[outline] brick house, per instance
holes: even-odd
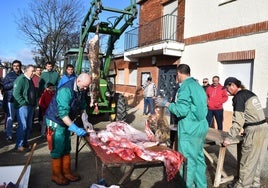
[[[268,1],[232,0],[199,1],[171,0],[138,0],[136,1],[140,6],[139,27],[130,31],[125,34],[125,48],[124,57],[125,63],[121,62],[117,68],[122,72],[117,75],[117,80],[121,80],[122,83],[117,85],[117,90],[123,93],[128,98],[136,99],[133,104],[137,105],[141,103],[142,99],[142,93],[139,88],[146,76],[151,75],[154,81],[157,85],[161,94],[168,95],[171,88],[175,80],[174,71],[179,63],[185,63],[190,65],[192,70],[192,76],[201,81],[205,76],[211,80],[214,75],[219,75],[222,85],[226,77],[234,76],[240,79],[246,87],[256,93],[259,97],[267,117],[268,115],[268,88],[265,82],[268,78],[268,42],[266,41],[268,37],[268,13],[266,9],[268,6]],[[230,96],[228,102],[224,104],[225,114],[225,123],[230,124],[230,120],[232,112],[231,98]],[[126,78],[123,83],[122,75]]]
[[[172,92],[171,88],[176,84],[176,67],[180,60],[181,55],[184,48],[183,39],[183,31],[184,11],[181,11],[179,16],[178,7],[183,10],[184,8],[184,2],[180,3],[178,1],[144,0],[136,2],[140,5],[139,18],[139,27],[127,32],[125,36],[125,46],[124,59],[125,61],[115,58],[117,71],[118,69],[116,90],[123,93],[126,97],[129,105],[137,106],[142,109],[143,99],[141,87],[144,82],[146,81],[148,76],[152,76],[152,81],[158,86],[158,93],[164,96],[170,96]]]

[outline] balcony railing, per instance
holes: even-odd
[[[128,31],[125,35],[125,51],[135,48],[140,47],[165,41],[171,41],[182,42],[182,36],[184,19],[177,16],[171,15],[166,15],[162,17],[146,24],[140,26],[132,30]]]

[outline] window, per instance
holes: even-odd
[[[221,82],[225,82],[223,81],[228,77],[235,77],[240,80],[245,87],[250,90],[252,89],[252,85],[253,69],[253,60],[240,60],[238,61],[227,61],[221,62]]]
[[[146,82],[149,76],[150,77],[151,76],[150,72],[142,72],[141,75],[141,86],[143,86]]]
[[[122,70],[118,70],[118,84],[124,84],[124,69],[120,69]]]
[[[178,17],[177,18],[178,12],[178,0],[176,0],[164,6],[164,10],[163,23],[162,29],[163,29],[162,33],[162,37],[165,41],[167,39],[176,40],[177,21]]]
[[[137,86],[137,70],[135,69],[130,69],[129,72],[130,72],[129,75],[129,85],[132,85]]]

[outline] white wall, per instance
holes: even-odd
[[[212,76],[217,75],[222,76],[220,62],[217,62],[217,58],[219,53],[233,52],[240,51],[255,50],[254,70],[253,75],[252,91],[258,95],[261,101],[262,106],[265,110],[266,116],[268,116],[268,108],[267,104],[268,92],[268,31],[267,33],[263,33],[236,38],[215,41],[185,46],[185,49],[182,55],[181,63],[185,63],[190,65],[191,69],[191,74],[199,80],[201,80],[205,77],[207,77],[211,80]],[[226,110],[232,110],[231,103],[229,99]],[[237,70],[238,74],[246,74],[241,70]],[[220,83],[224,84],[223,83],[225,78],[221,78]]]
[[[267,12],[268,4],[268,0],[238,0],[219,6],[221,0],[204,0],[200,1],[192,0],[187,0],[185,10],[185,30],[184,37],[186,38],[194,36],[203,34],[235,27],[238,27],[242,25],[247,25],[268,20],[268,10]]]

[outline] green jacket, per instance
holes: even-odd
[[[21,74],[19,77],[18,76],[14,82],[13,92],[14,100],[14,107],[17,108],[24,106],[30,105],[35,106],[36,104],[36,90],[35,92],[33,81],[28,79],[24,74]]]
[[[41,75],[39,81],[39,94],[40,96],[46,87],[47,83],[49,83],[49,82],[55,85],[56,86],[57,86],[60,79],[59,73],[55,71],[51,71],[49,72],[47,71],[43,71]]]
[[[206,94],[203,88],[197,83],[195,79],[189,77],[183,81],[180,88],[177,92],[177,98],[175,103],[171,103],[168,108],[170,112],[176,115],[179,119],[179,123],[178,130],[179,128],[179,133],[182,137],[180,138],[188,140],[192,138],[192,135],[196,135],[199,132],[206,132],[208,129],[208,124],[206,119],[207,111],[208,111],[207,106],[207,99]]]
[[[69,88],[60,88],[57,93],[56,98],[56,99],[58,106],[58,115],[61,119],[65,117],[66,116],[70,115],[71,107],[72,103],[74,99]],[[80,102],[79,106],[78,107],[81,111],[86,109],[87,105],[86,101],[82,100],[84,102]],[[81,95],[81,92],[79,92],[75,91],[78,92],[74,95]]]

